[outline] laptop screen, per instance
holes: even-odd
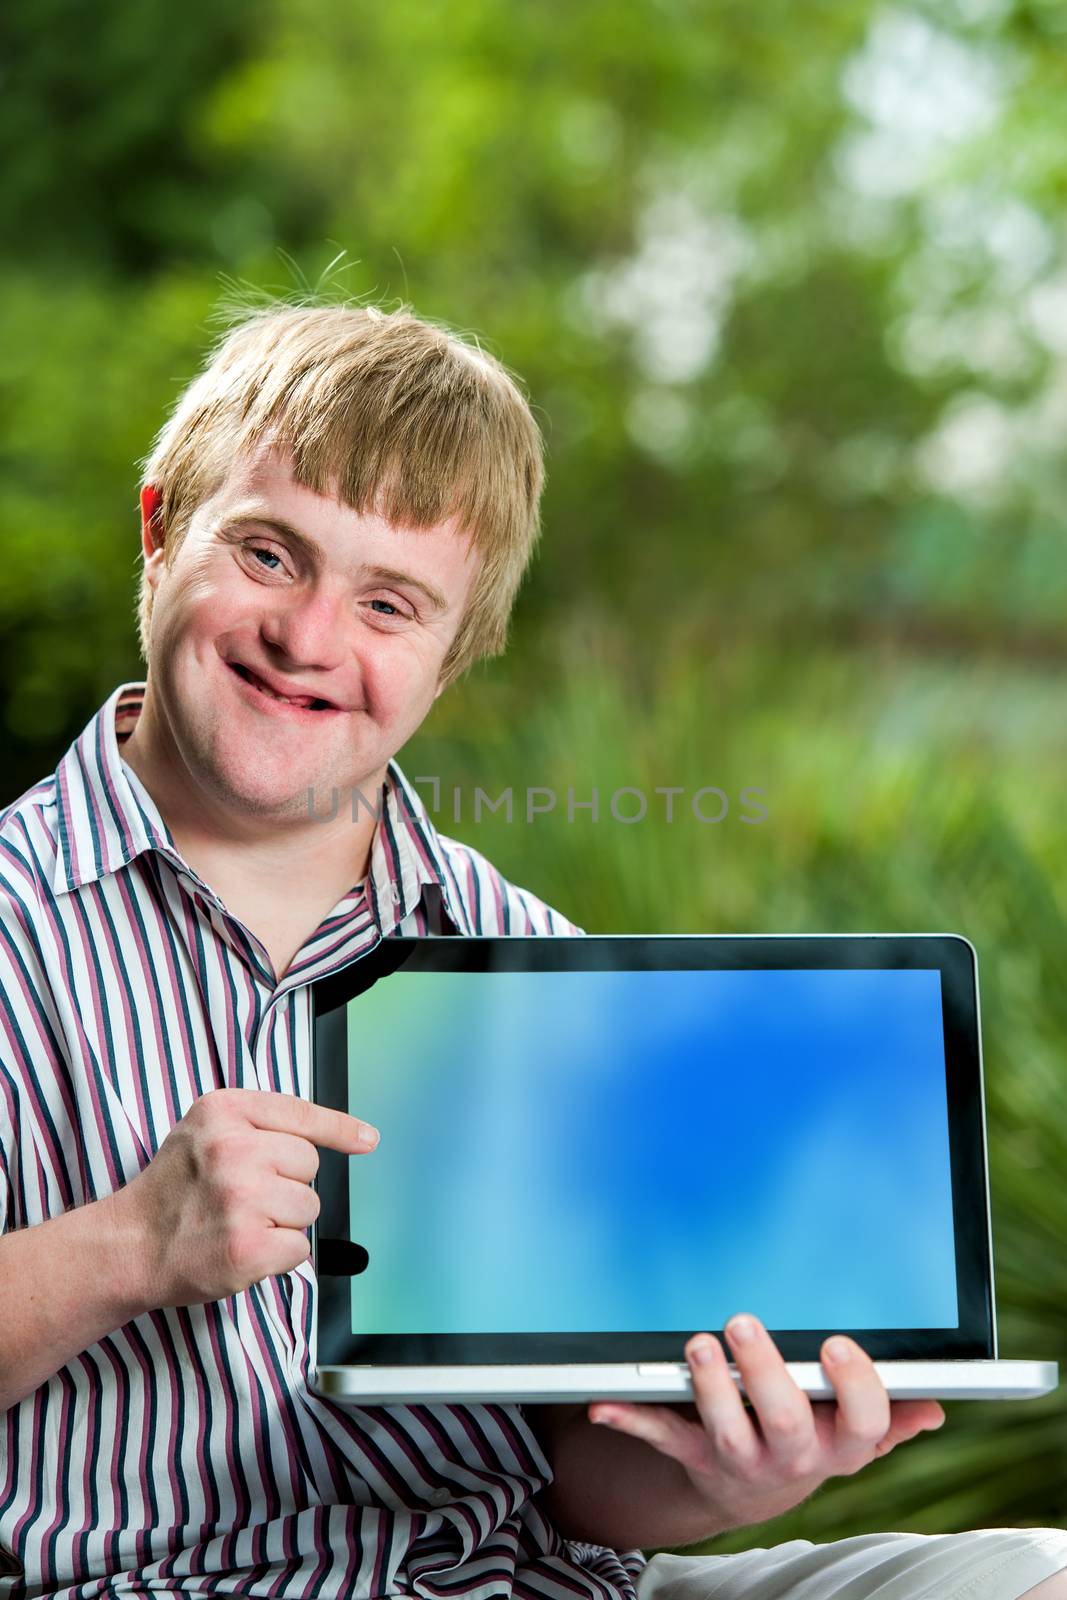
[[[445,960],[438,971],[431,953],[384,977],[343,1004],[343,1109],[378,1127],[382,1142],[372,1154],[346,1160],[344,1235],[365,1247],[368,1264],[346,1283],[348,1335],[379,1352],[418,1348],[499,1350],[505,1338],[659,1335],[721,1328],[736,1311],[753,1311],[770,1329],[817,1336],[828,1330],[961,1330],[942,965],[605,966],[578,970]],[[455,950],[458,940],[416,942]]]

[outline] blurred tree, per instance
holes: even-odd
[[[180,11],[160,0],[114,5],[90,15],[76,0],[43,0],[32,8],[8,7],[0,15],[0,54],[4,91],[0,101],[0,143],[7,154],[0,191],[0,258],[14,267],[32,265],[67,281],[107,271],[120,280],[143,278],[188,256],[204,262],[205,222],[233,193],[233,179],[216,157],[205,159],[192,138],[199,107],[219,80],[242,60],[249,46],[257,9],[243,0],[191,4]]]

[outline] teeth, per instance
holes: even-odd
[[[260,681],[256,684],[262,691],[271,697],[288,704],[300,706],[307,708],[312,705],[312,697],[289,697],[279,694]]]
[[[300,697],[293,697],[285,696],[275,691],[249,669],[242,669],[248,676],[249,681],[261,692],[284,703],[311,709],[314,702],[315,697],[304,696]]]

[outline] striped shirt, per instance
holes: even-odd
[[[633,1600],[645,1555],[562,1538],[537,1499],[553,1472],[518,1403],[340,1406],[309,1391],[309,1340],[317,1281],[308,1263],[215,1303],[149,1311],[99,1340],[0,1417],[0,1598],[73,1600],[160,1592],[258,1595],[280,1600],[398,1595]],[[118,688],[47,778],[0,817],[0,1229],[27,1227],[111,1193],[137,1176],[200,1094],[228,1085],[310,1096],[309,982],[366,954],[384,933],[577,934],[575,925],[502,877],[479,852],[437,833],[416,790],[390,762],[366,878],[335,905],[277,983],[265,949],[184,861],[156,805],[120,753],[142,705],[143,685]]]

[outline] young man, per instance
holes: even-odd
[[[409,1405],[342,1408],[308,1392],[308,1340],[315,1283],[308,1261],[318,1144],[370,1159],[380,1131],[309,1103],[308,985],[393,932],[577,934],[565,918],[503,879],[478,852],[440,836],[393,757],[469,662],[502,649],[512,602],[536,535],[542,474],[539,433],[517,387],[497,363],[407,311],[284,305],[255,313],[229,333],[164,427],[144,468],[141,629],[148,679],[115,691],[50,777],[12,806],[0,824],[0,1517],[0,1593],[13,1599],[149,1593],[347,1596],[757,1597],[1067,1596],[1067,1533],[1003,1529],[934,1539],[899,1534],[714,1557],[642,1557],[641,1547],[693,1544],[726,1527],[762,1522],[944,1419],[935,1402],[890,1403],[868,1357],[847,1338],[823,1347],[837,1403],[811,1407],[756,1320],[738,1315],[726,1333],[755,1405],[741,1407],[717,1339],[688,1341],[695,1405]],[[369,803],[330,814],[333,790]]]

